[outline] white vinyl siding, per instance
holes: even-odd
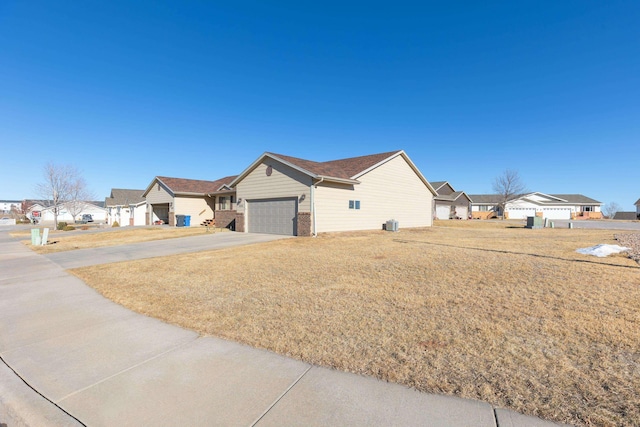
[[[360,184],[352,185],[343,185],[323,183],[319,184],[315,191],[316,221],[317,219],[316,232],[378,229],[382,229],[382,224],[392,219],[399,221],[399,228],[431,226],[433,213],[433,195],[402,156],[397,156],[359,177]],[[349,200],[360,200],[361,209],[349,209]]]

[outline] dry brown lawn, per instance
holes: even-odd
[[[602,243],[615,243],[611,231],[567,229],[528,230],[502,223],[451,221],[434,228],[383,232],[339,233],[173,257],[160,264],[151,259],[78,269],[73,272],[107,297],[134,310],[209,335],[220,336],[313,363],[405,384],[418,390],[483,400],[494,405],[552,420],[586,426],[640,425],[640,267],[623,255],[600,259],[576,253],[575,249]]]
[[[156,227],[136,228],[122,227],[124,228],[110,229],[99,232],[85,232],[81,230],[72,232],[60,231],[50,231],[47,245],[43,246],[31,246],[30,233],[12,233],[11,235],[18,238],[23,237],[30,239],[21,241],[36,252],[43,254],[63,251],[129,244],[155,240],[184,237],[207,233],[206,227]]]

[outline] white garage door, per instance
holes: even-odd
[[[456,216],[459,218],[464,219],[468,219],[468,207],[466,207],[458,206],[456,209]]]
[[[551,219],[571,219],[571,208],[543,208],[543,217]]]
[[[248,213],[248,231],[256,233],[278,234],[285,235],[296,235],[297,231],[296,227],[297,201],[296,197],[289,199],[274,199],[252,200],[247,201]]]
[[[526,219],[526,218],[531,216],[535,216],[536,211],[535,208],[509,208],[508,213],[508,218],[511,219]]]
[[[446,205],[437,205],[436,208],[436,215],[438,219],[449,219],[450,215],[450,206]]]

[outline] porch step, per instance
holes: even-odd
[[[199,225],[203,226],[208,227],[215,227],[215,219],[208,219],[204,221]]]

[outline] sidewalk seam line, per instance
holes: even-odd
[[[18,377],[23,383],[40,396],[47,401],[75,420],[82,425],[85,426],[87,425],[70,413],[60,406],[55,402],[48,398],[37,390],[32,386],[5,361],[1,354],[0,356],[0,361]]]
[[[272,410],[274,406],[299,382],[313,367],[313,365],[311,365],[278,397],[276,399],[254,422],[249,425],[253,427]]]
[[[97,385],[107,381],[126,372],[136,368],[178,349],[194,342],[201,337],[199,336],[194,339],[181,344],[156,355],[111,375],[100,380],[92,384],[82,388],[74,391],[59,399],[56,401],[59,403],[72,396],[87,390]]]

